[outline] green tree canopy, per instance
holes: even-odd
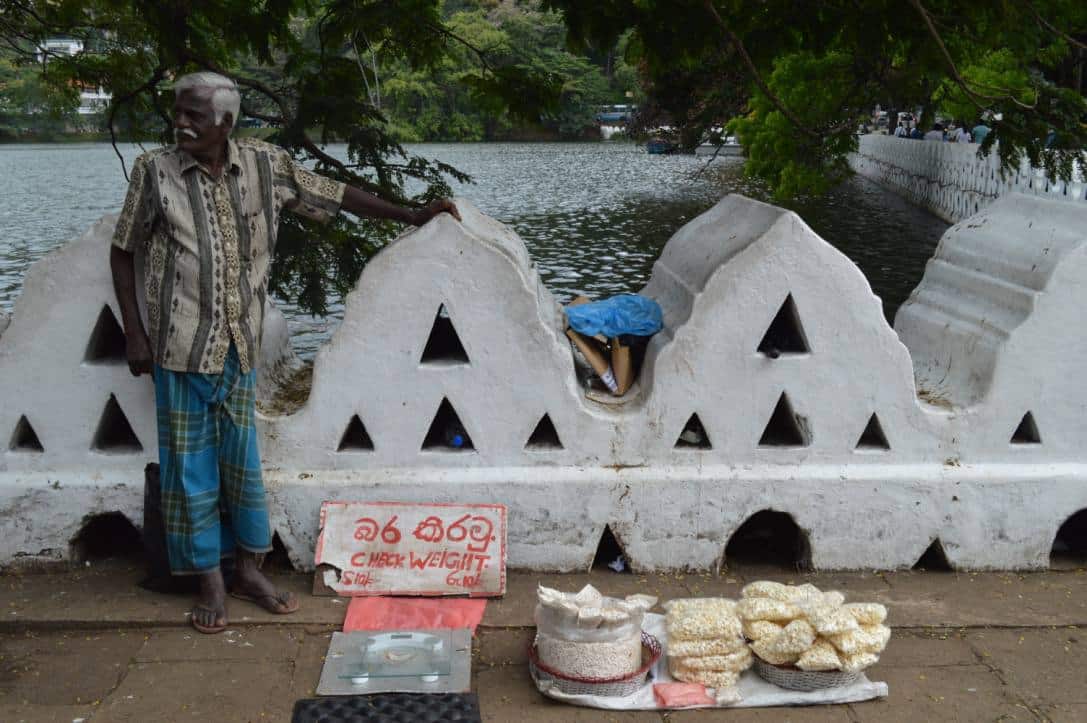
[[[1087,162],[1083,75],[1087,56],[1087,5],[1080,0],[1040,0],[1017,2],[982,0],[823,0],[800,3],[783,0],[596,0],[545,0],[545,6],[563,11],[572,43],[581,48],[611,47],[623,33],[633,33],[628,60],[643,70],[649,95],[647,123],[655,122],[652,111],[664,112],[691,144],[714,126],[730,122],[746,148],[748,171],[767,179],[780,197],[822,190],[846,173],[845,155],[856,147],[855,130],[877,104],[902,110],[925,109],[924,121],[931,121],[937,111],[951,113],[972,125],[983,114],[993,126],[980,151],[987,154],[996,146],[1004,168],[1017,167],[1023,155],[1055,176],[1069,178],[1075,161]]]
[[[45,79],[53,89],[101,86],[114,95],[107,115],[111,131],[120,124],[169,143],[172,137],[170,80],[188,71],[211,70],[232,77],[243,91],[242,115],[271,124],[271,139],[325,174],[396,202],[421,203],[449,193],[448,178],[467,180],[465,175],[450,166],[407,153],[397,141],[374,98],[382,77],[372,58],[378,48],[383,62],[404,66],[421,80],[468,50],[477,62],[468,80],[473,94],[508,113],[533,113],[559,108],[560,88],[555,78],[504,52],[503,47],[477,47],[456,32],[464,28],[447,20],[441,0],[225,0],[194,3],[183,0],[137,0],[123,3],[110,0],[0,0],[0,44],[12,55],[30,63],[49,37],[65,36],[84,40],[85,53],[47,57]],[[353,285],[368,257],[396,231],[395,223],[339,219],[325,228],[289,215],[283,219],[270,284],[272,291],[315,313],[325,313],[329,291],[343,294]],[[347,160],[332,156],[324,147],[330,141],[347,143]],[[423,192],[410,197],[404,189],[408,180],[422,181]]]

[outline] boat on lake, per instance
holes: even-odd
[[[650,139],[646,143],[646,149],[648,154],[667,154],[674,153],[678,148],[678,144],[660,137],[655,137]]]

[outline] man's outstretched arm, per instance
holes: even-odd
[[[389,219],[416,226],[421,226],[440,213],[447,212],[459,221],[461,217],[454,203],[448,199],[434,200],[423,209],[413,209],[392,204],[374,195],[351,186],[347,186],[343,198],[341,208],[357,216],[376,218]]]

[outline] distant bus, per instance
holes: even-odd
[[[605,124],[610,124],[625,123],[629,122],[633,113],[636,109],[636,106],[624,104],[614,104],[597,106],[594,118],[598,123]]]

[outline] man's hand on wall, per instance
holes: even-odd
[[[412,215],[411,225],[422,226],[434,217],[443,212],[447,212],[459,221],[463,220],[462,219],[456,206],[451,199],[438,199],[428,204],[425,208],[414,211]]]

